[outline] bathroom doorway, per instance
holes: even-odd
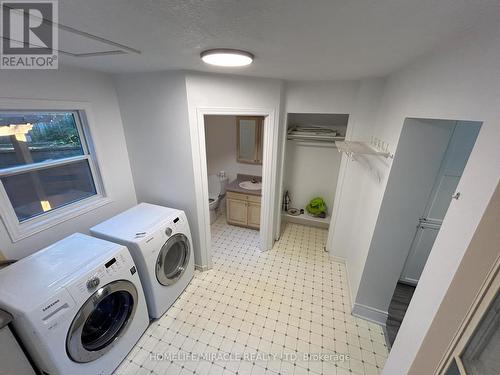
[[[260,229],[260,213],[262,190],[263,138],[263,130],[264,116],[208,115],[204,115],[205,141],[208,183],[210,223],[212,227],[218,219],[228,224],[258,230]]]
[[[399,248],[402,260],[399,279],[390,304],[387,322],[388,341],[392,344],[398,331],[440,229],[448,208],[453,200],[460,200],[459,182],[475,143],[481,127],[481,122],[467,121],[409,118],[405,121],[396,153],[381,211],[393,213],[393,219],[387,227],[377,229],[386,231],[387,246]]]
[[[277,199],[277,176],[279,124],[275,111],[263,109],[196,108],[196,122],[192,122],[191,134],[193,149],[193,165],[195,172],[195,185],[197,205],[198,227],[200,234],[200,245],[204,262],[203,270],[212,268],[212,241],[211,236],[208,179],[208,170],[206,144],[205,123],[208,116],[229,116],[235,118],[241,125],[241,134],[251,134],[261,137],[261,145],[254,149],[257,153],[256,159],[261,159],[261,176],[255,176],[255,171],[250,164],[242,168],[249,178],[238,182],[239,188],[250,191],[258,185],[261,191],[260,202],[255,202],[254,194],[247,194],[247,221],[256,226],[252,232],[256,234],[255,242],[259,251],[266,251],[271,249],[274,244],[275,213],[278,208]],[[249,156],[249,144],[240,144],[240,148],[244,150],[239,164],[248,164],[241,161]],[[238,145],[238,129],[233,138],[232,145]],[[228,194],[226,194],[224,202],[219,201],[219,205],[227,205]],[[225,173],[228,185],[231,184],[230,173]],[[242,219],[243,215],[237,211],[235,219]],[[249,129],[253,119],[259,120],[254,122],[254,130]],[[241,182],[246,184],[248,186],[239,186]],[[234,153],[234,158],[238,158],[238,154]],[[238,175],[234,169],[233,176]],[[219,175],[220,170],[214,170]],[[240,203],[239,209],[244,208]],[[242,222],[239,227],[243,226]]]

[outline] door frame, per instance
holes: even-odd
[[[435,373],[440,375],[445,373],[454,361],[461,375],[467,375],[467,373],[462,358],[468,344],[494,301],[500,290],[500,278],[499,274],[500,266],[500,255],[499,255],[483,282],[472,304],[460,326],[454,336],[445,354],[441,360]]]
[[[211,269],[213,265],[212,258],[208,187],[208,179],[205,136],[205,126],[204,115],[253,116],[264,116],[263,131],[262,193],[260,223],[260,245],[261,251],[266,251],[271,249],[274,243],[274,230],[276,223],[274,222],[275,210],[277,174],[279,127],[275,109],[250,107],[246,108],[232,107],[196,107],[196,120],[194,124],[190,123],[194,178],[196,205],[196,212],[198,219],[198,227],[202,257],[205,261],[201,268],[204,270]]]

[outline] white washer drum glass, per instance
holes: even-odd
[[[182,233],[177,233],[170,237],[162,247],[158,256],[156,267],[156,276],[159,283],[166,286],[174,284],[184,273],[190,258],[190,251],[191,251],[189,239]]]
[[[72,361],[83,363],[92,361],[102,356],[110,350],[121,336],[125,333],[131,320],[134,316],[138,301],[138,294],[136,288],[130,281],[119,280],[110,283],[94,292],[79,310],[70,327],[66,342],[67,351]]]

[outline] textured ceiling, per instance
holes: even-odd
[[[500,20],[499,0],[264,0],[59,0],[59,21],[63,24],[141,50],[142,54],[76,58],[62,55],[61,63],[114,73],[184,69],[300,80],[349,79],[386,75],[417,57],[438,47],[450,39],[458,37],[476,25]],[[227,69],[209,67],[200,61],[199,54],[202,50],[216,47],[236,48],[249,50],[257,56],[251,67]]]

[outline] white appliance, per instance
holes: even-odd
[[[152,318],[160,318],[181,294],[191,280],[194,274],[194,259],[190,229],[186,216],[183,211],[145,203],[142,203],[90,229],[91,233],[95,236],[127,246],[137,266],[146,297],[149,313]]]
[[[217,217],[217,211],[220,205],[220,204],[226,193],[226,187],[228,183],[228,179],[225,174],[222,170],[218,175],[209,175],[208,178],[209,207],[210,221],[211,225],[216,221]]]
[[[109,375],[120,364],[145,331],[149,323],[144,294],[134,263],[127,249],[120,245],[81,234],[74,234],[34,254],[23,259],[0,271],[0,307],[13,315],[13,328],[42,374],[59,375]]]

